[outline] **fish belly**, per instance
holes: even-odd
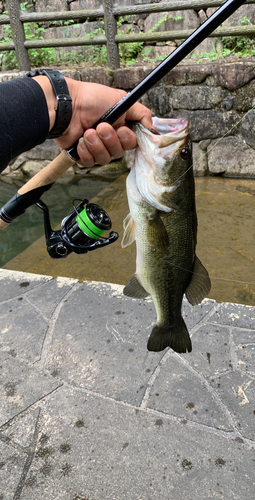
[[[170,213],[162,216],[162,220],[168,229],[169,245],[166,250],[162,250],[149,244],[146,238],[146,217],[142,220],[141,214],[137,223],[137,232],[136,243],[137,247],[136,274],[139,281],[144,289],[151,295],[156,309],[157,317],[157,323],[153,329],[148,345],[148,350],[159,351],[170,345],[176,352],[182,352],[191,351],[191,343],[187,329],[182,317],[181,311],[183,296],[191,278],[195,255],[194,248],[194,236],[192,233],[192,219],[180,215],[180,221],[177,220],[176,214]]]

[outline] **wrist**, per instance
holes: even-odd
[[[49,132],[53,127],[55,122],[56,116],[57,104],[57,100],[51,84],[47,76],[40,75],[38,76],[33,77],[41,87],[44,93],[47,104],[49,117]]]
[[[40,68],[33,71],[26,73],[26,77],[31,77],[46,76],[50,83],[57,103],[57,109],[54,105],[55,113],[55,121],[52,128],[52,94],[49,94],[48,87],[43,83],[44,88],[49,99],[48,105],[49,115],[49,122],[50,122],[48,138],[53,139],[57,138],[63,135],[70,123],[72,116],[72,99],[69,93],[68,87],[66,81],[64,77],[58,70],[52,69],[42,69]]]

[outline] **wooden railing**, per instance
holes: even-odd
[[[114,69],[120,67],[120,62],[118,46],[119,43],[143,42],[155,42],[172,40],[185,39],[192,33],[192,30],[178,30],[165,32],[161,32],[133,34],[117,34],[117,17],[128,15],[145,13],[168,12],[180,10],[200,9],[212,7],[218,7],[224,4],[226,0],[186,0],[172,1],[171,3],[149,4],[129,6],[114,6],[114,0],[102,0],[103,5],[103,9],[93,10],[84,10],[56,12],[38,12],[32,13],[21,11],[20,8],[19,0],[7,0],[8,11],[9,15],[2,15],[0,19],[0,25],[6,25],[10,24],[12,32],[13,42],[9,43],[0,43],[0,51],[8,51],[15,50],[19,71],[30,71],[30,66],[28,49],[38,48],[95,45],[106,45],[107,51],[107,63],[109,68]],[[66,20],[94,20],[104,17],[105,36],[94,36],[83,38],[78,37],[74,38],[63,38],[44,40],[25,40],[24,23],[35,22],[44,22]],[[238,26],[219,28],[212,33],[209,37],[236,36],[255,36],[255,25]],[[247,0],[245,4],[255,4],[255,0]]]

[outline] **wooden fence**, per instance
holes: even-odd
[[[20,71],[30,71],[30,66],[28,49],[38,48],[95,45],[106,45],[107,49],[107,63],[109,68],[114,69],[120,67],[120,62],[118,46],[119,43],[141,42],[154,42],[186,39],[192,32],[192,30],[181,30],[162,32],[131,34],[126,35],[117,33],[117,20],[118,16],[147,13],[166,12],[181,10],[200,9],[212,7],[218,7],[224,4],[225,0],[182,0],[162,3],[148,4],[129,6],[118,6],[114,5],[114,0],[102,0],[103,5],[103,9],[93,10],[86,10],[55,12],[38,12],[32,13],[21,11],[19,0],[7,0],[8,15],[2,15],[0,19],[0,25],[10,25],[12,32],[13,42],[9,43],[0,43],[0,51],[8,51],[15,50],[18,63],[18,67]],[[26,40],[24,30],[24,23],[35,22],[45,22],[63,20],[76,20],[79,22],[86,20],[95,20],[104,17],[105,36],[98,36],[82,38],[62,38],[46,40]],[[255,36],[255,25],[246,25],[244,26],[239,26],[219,28],[212,33],[209,37],[236,36]],[[255,4],[255,0],[247,0],[245,4]]]

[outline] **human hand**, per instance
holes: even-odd
[[[152,127],[151,114],[150,110],[141,104],[136,103],[121,117],[115,122],[114,127],[106,123],[100,123],[95,130],[91,128],[103,115],[127,94],[123,90],[117,89],[94,83],[86,82],[80,82],[66,77],[66,80],[73,103],[73,107],[72,118],[69,126],[62,136],[54,140],[61,149],[66,149],[72,146],[76,141],[80,139],[77,150],[79,157],[78,163],[85,167],[91,168],[95,163],[103,165],[109,163],[112,158],[121,158],[126,150],[134,149],[137,144],[136,136],[132,130],[128,128],[127,121],[139,121],[147,128]]]

